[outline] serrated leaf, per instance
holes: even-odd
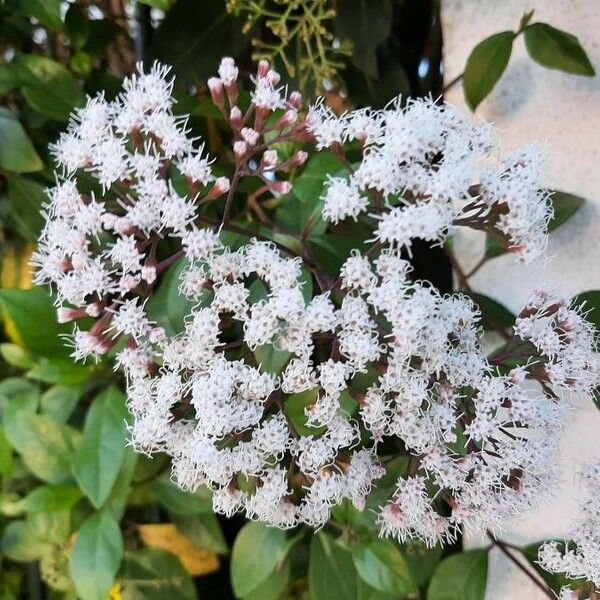
[[[81,444],[78,452],[73,461],[73,473],[80,487],[96,507],[100,507],[105,501],[116,479],[123,460],[126,442],[126,420],[128,416],[123,393],[115,387],[111,387],[95,398],[87,415]]]
[[[474,111],[480,103],[492,90],[504,71],[511,56],[514,33],[510,31],[504,31],[491,36],[479,43],[472,51],[467,61],[464,72],[463,86],[466,102]]]
[[[357,594],[356,572],[351,554],[338,545],[331,536],[323,532],[319,532],[314,535],[310,545],[308,578],[309,582],[309,591],[313,600],[356,600]]]
[[[110,512],[103,510],[86,519],[80,527],[77,538],[71,552],[70,565],[70,570],[78,595],[84,600],[106,600],[120,565],[123,554],[123,542],[120,529]]]
[[[250,522],[243,527],[236,538],[232,551],[230,569],[232,587],[237,597],[246,596],[258,588],[276,569],[279,561],[283,559],[286,548],[286,535],[284,531],[276,528],[270,527],[258,522]]]
[[[440,562],[433,575],[428,589],[427,600],[484,600],[487,580],[488,556],[488,551],[483,549],[463,552],[452,555]]]
[[[0,168],[17,173],[26,173],[38,171],[42,169],[44,165],[23,127],[11,111],[4,107],[0,107]]]
[[[594,76],[595,71],[577,37],[567,32],[555,28],[545,23],[534,23],[524,28],[525,44],[528,52],[532,59],[545,67],[579,75]]]

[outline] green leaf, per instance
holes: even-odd
[[[540,546],[545,542],[537,542],[526,546],[521,550],[524,556],[535,570],[554,592],[558,594],[561,588],[565,586],[574,589],[585,583],[585,579],[570,579],[563,573],[551,573],[543,569],[538,562],[538,553]]]
[[[378,45],[390,35],[392,24],[392,6],[390,0],[338,0],[336,7],[335,29],[338,36],[342,41],[350,40],[353,46],[351,59],[354,64],[369,77],[377,78],[378,72],[376,49]]]
[[[39,385],[22,378],[12,377],[0,382],[0,408],[1,416],[5,423],[17,413],[21,410],[32,413],[36,412],[39,404],[40,396]]]
[[[61,385],[76,385],[84,382],[89,379],[92,373],[90,367],[65,358],[47,359],[44,358],[27,373],[27,377],[50,384]]]
[[[42,394],[40,401],[40,410],[42,414],[47,416],[56,421],[63,423],[67,421],[73,412],[79,401],[83,393],[83,388],[79,386],[57,385],[50,388]]]
[[[298,393],[286,395],[285,401],[286,413],[289,419],[298,433],[303,436],[317,435],[325,431],[326,427],[311,427],[307,425],[307,417],[304,411],[306,407],[312,404],[316,401],[318,394],[318,389],[314,388]]]
[[[148,548],[132,552],[127,552],[124,558],[119,580],[122,586],[122,600],[196,600],[197,596],[193,580],[184,569],[178,559],[172,554],[162,550]]]
[[[185,532],[185,534],[197,547],[210,552],[225,555],[229,553],[229,549],[221,528],[219,521],[213,512],[205,512],[198,515],[185,515],[172,513],[172,521],[180,531]]]
[[[80,490],[76,486],[70,485],[58,485],[56,486],[44,485],[36,488],[20,501],[16,503],[19,509],[26,512],[49,512],[68,509],[72,508],[82,497]]]
[[[329,151],[324,151],[316,154],[310,159],[301,175],[294,182],[293,192],[300,202],[313,207],[321,195],[324,185],[329,175],[334,175],[339,174],[344,165]]]
[[[574,215],[585,204],[585,199],[576,195],[556,190],[550,190],[550,200],[553,210],[553,215],[548,224],[548,232],[552,232],[562,225]],[[509,241],[505,239],[497,233],[486,235],[486,246],[485,255],[491,258],[502,255],[509,250]]]
[[[248,595],[261,585],[275,570],[279,561],[283,559],[286,548],[286,533],[282,530],[267,526],[257,522],[249,522],[240,531],[233,546],[230,569],[231,582],[236,597],[242,597]]]
[[[573,304],[583,310],[586,320],[594,325],[600,334],[600,290],[588,290],[590,291],[583,292],[574,297]]]
[[[351,554],[338,545],[332,537],[323,532],[319,532],[314,535],[310,545],[308,578],[309,582],[309,591],[313,600],[356,600],[357,592],[356,573]]]
[[[496,326],[507,329],[514,325],[516,318],[510,311],[497,301],[485,295],[474,292],[469,292],[468,295],[479,308],[482,314],[482,322],[484,330],[494,330]]]
[[[127,446],[125,449],[124,457],[118,474],[105,505],[110,510],[117,521],[120,521],[125,511],[132,488],[132,482],[136,466],[140,455],[134,451],[131,447]]]
[[[260,585],[247,595],[244,596],[244,600],[280,600],[286,596],[281,596],[290,579],[291,573],[291,564],[290,560],[285,560],[283,564],[280,568],[276,568]]]
[[[11,323],[19,339],[19,343],[32,352],[53,358],[58,356],[63,357],[68,355],[68,350],[63,344],[59,336],[69,331],[68,325],[59,325],[56,320],[56,312],[49,294],[45,289],[34,288],[29,290],[11,289],[0,289],[0,305],[3,310],[6,328],[7,320]]]
[[[29,369],[35,365],[35,359],[32,354],[23,348],[15,344],[5,343],[0,344],[0,354],[5,361],[12,366],[22,369]]]
[[[433,574],[428,591],[427,600],[484,600],[487,579],[488,557],[487,550],[472,550],[451,555],[440,563]]]
[[[12,560],[19,562],[29,562],[37,560],[50,548],[49,542],[39,539],[35,536],[30,523],[24,520],[13,520],[6,525],[0,543],[0,551],[7,557]]]
[[[0,67],[0,95],[4,95],[18,87],[19,81],[17,76],[14,70],[10,64],[2,64]]]
[[[7,175],[8,192],[8,196],[10,203],[10,217],[20,235],[27,240],[35,242],[38,238],[43,225],[42,205],[46,202],[47,198],[45,188],[38,183],[30,179],[14,174]]]
[[[23,127],[11,111],[4,107],[0,107],[0,168],[17,173],[25,173],[38,171],[42,169],[44,165]]]
[[[0,475],[7,475],[11,473],[12,469],[13,460],[12,455],[12,448],[4,432],[4,430],[0,425]]]
[[[128,414],[123,393],[115,387],[111,387],[95,398],[86,418],[82,441],[78,452],[73,461],[73,473],[79,485],[88,497],[94,506],[99,507],[104,503],[116,479],[123,460],[126,442],[126,420]]]
[[[180,276],[183,269],[187,267],[188,263],[185,259],[180,259],[168,268],[164,275],[156,291],[147,304],[147,313],[149,317],[163,327],[170,336],[183,331],[184,318],[189,314],[195,303],[187,299],[184,295],[179,293]],[[208,295],[210,292],[206,290],[202,293]]]
[[[172,65],[180,83],[200,85],[215,72],[223,56],[237,56],[248,44],[248,38],[242,34],[242,22],[227,12],[224,0],[200,3],[195,0],[178,0],[168,12],[160,27],[156,30],[150,51],[152,57]]]
[[[67,482],[71,477],[70,461],[76,452],[80,437],[79,432],[69,426],[57,423],[47,417],[21,410],[15,413],[10,412],[5,413],[5,432],[11,444],[21,456],[25,465],[34,475],[43,480],[55,485]]]
[[[171,4],[171,0],[139,0],[140,4],[145,4],[149,6],[166,12],[169,8]]]
[[[204,487],[195,492],[187,492],[182,490],[170,481],[168,475],[161,477],[154,482],[153,488],[157,498],[162,505],[170,511],[180,514],[196,514],[212,511],[212,495],[209,489]]]
[[[553,231],[565,223],[569,219],[582,207],[585,202],[584,198],[565,192],[554,190],[551,194],[550,200],[552,204],[554,213],[553,216],[548,225],[548,230],[549,232]]]
[[[20,55],[15,59],[20,71],[22,82],[22,93],[29,105],[43,115],[52,119],[60,121],[68,121],[70,115],[74,108],[85,105],[85,96],[79,82],[60,64],[46,57],[35,55]]]
[[[71,4],[65,15],[65,32],[75,48],[80,49],[85,43],[89,36],[90,28],[89,20],[81,6],[75,4]]]
[[[106,600],[108,593],[111,588],[123,556],[123,542],[121,532],[117,523],[108,511],[103,510],[90,517],[83,522],[72,550],[70,561],[70,570],[78,595],[84,600]]]
[[[43,26],[54,31],[60,31],[63,26],[61,18],[61,0],[17,0],[17,6],[19,11],[26,17],[34,17]]]
[[[543,66],[551,69],[555,69],[578,75],[591,76],[595,75],[594,69],[586,53],[581,46],[577,37],[567,32],[555,28],[545,23],[534,23],[524,28],[525,45],[531,58]]]
[[[123,30],[120,26],[112,20],[108,19],[93,19],[89,21],[89,33],[86,41],[81,50],[87,54],[97,57],[104,56],[109,46]]]
[[[511,56],[514,33],[510,31],[504,31],[486,38],[475,47],[468,58],[465,68],[463,86],[466,101],[473,111],[481,102],[491,91],[503,73]]]
[[[385,593],[395,594],[399,599],[417,590],[410,569],[399,548],[390,540],[377,539],[365,546],[358,547],[352,551],[352,555],[355,567],[360,577],[371,587]]]
[[[289,352],[276,349],[272,344],[268,344],[259,346],[254,350],[254,354],[257,364],[259,365],[262,372],[277,374],[281,373],[291,358],[291,353]]]
[[[429,548],[423,542],[416,541],[408,541],[400,545],[404,557],[409,566],[414,581],[418,587],[422,587],[428,583],[436,567],[440,561],[443,553],[443,548],[439,545]]]

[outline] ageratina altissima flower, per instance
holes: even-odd
[[[585,485],[584,500],[581,506],[581,515],[574,524],[569,535],[570,541],[566,542],[546,542],[540,548],[538,554],[538,561],[542,568],[551,573],[563,573],[567,578],[580,581],[568,586],[563,587],[560,593],[560,600],[583,600],[589,598],[593,599],[597,597],[597,591],[600,587],[600,499],[598,495],[598,490],[600,483],[600,463],[594,462],[586,465],[582,474],[582,478]]]
[[[318,528],[329,520],[332,508],[347,500],[359,510],[374,510],[382,535],[420,539],[429,544],[452,538],[459,527],[488,527],[530,505],[550,482],[555,462],[554,446],[566,406],[556,395],[563,390],[588,391],[599,382],[592,327],[564,299],[539,291],[524,308],[506,345],[488,359],[480,347],[479,312],[465,295],[442,295],[426,282],[414,281],[405,256],[415,238],[440,244],[453,227],[464,226],[494,232],[524,261],[544,250],[550,205],[538,182],[539,158],[533,149],[499,161],[490,128],[465,118],[452,108],[422,99],[379,111],[361,110],[338,117],[319,103],[302,119],[300,94],[280,88],[278,74],[262,61],[254,78],[248,109],[238,107],[238,68],[227,58],[207,86],[233,133],[231,179],[216,176],[200,141],[189,138],[185,118],[172,115],[171,83],[163,66],[131,77],[115,102],[91,98],[53,148],[60,169],[45,212],[47,221],[35,259],[39,282],[50,282],[56,294],[60,321],[95,318],[90,331],[73,330],[74,357],[101,356],[123,337],[127,340],[115,360],[127,373],[132,445],[143,453],[165,452],[172,457],[172,477],[183,489],[212,488],[215,511],[229,515],[242,510],[248,516],[283,528],[305,523]],[[235,216],[235,194],[243,177],[260,177],[264,191],[292,203],[293,178],[287,175],[325,147],[340,159],[348,174],[332,173],[322,195],[322,218],[332,223],[361,218],[373,241],[349,253],[336,279],[324,272],[306,248],[304,237],[276,226],[277,242],[247,230]],[[170,335],[150,319],[145,307],[166,267],[184,258],[179,290],[194,306],[179,333]],[[397,474],[394,487],[369,496],[384,475]],[[297,150],[283,160],[277,152],[281,141],[295,142]],[[232,231],[247,239],[242,245],[226,245],[222,231]],[[360,159],[350,164],[343,150],[347,142],[360,149]],[[219,219],[206,217],[206,208],[217,203]],[[97,183],[93,191],[82,191],[90,177]]]

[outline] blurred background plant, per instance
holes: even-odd
[[[67,330],[57,324],[49,291],[33,288],[28,260],[42,224],[41,210],[46,188],[54,182],[48,146],[65,126],[71,111],[101,89],[111,99],[136,61],[157,58],[174,66],[179,112],[189,113],[191,130],[205,139],[225,173],[231,164],[222,123],[204,84],[223,56],[233,55],[248,77],[255,59],[268,58],[310,98],[321,92],[338,112],[349,106],[382,106],[400,93],[405,97],[443,93],[442,37],[438,3],[432,0],[202,0],[89,1],[7,0],[0,3],[0,230],[1,241],[0,300],[3,323],[0,372],[0,598],[245,598],[249,599],[306,598],[329,600],[414,598],[471,600],[484,598],[487,570],[487,548],[462,553],[460,539],[453,547],[429,549],[418,543],[400,544],[374,537],[373,514],[344,506],[335,510],[335,520],[316,535],[303,528],[288,533],[241,520],[214,517],[209,492],[185,493],[170,483],[167,457],[149,459],[128,449],[122,377],[106,364],[73,364],[59,337]],[[463,77],[466,97],[473,110],[491,90],[506,68],[514,41],[523,34],[530,56],[542,65],[581,75],[594,75],[586,55],[574,36],[535,21],[529,12],[514,31],[502,32],[480,43],[469,57]],[[474,291],[454,258],[449,247],[434,254],[416,248],[413,260],[417,276],[429,279],[445,292],[455,283],[481,305],[487,327],[507,329],[516,317],[497,302]],[[177,264],[162,280],[151,309],[158,321],[176,330],[188,308],[177,292]],[[328,173],[338,167],[324,154],[309,163],[301,174],[311,201],[316,203]],[[353,245],[337,234],[323,232],[317,250],[335,265],[342,262]],[[523,555],[530,563],[530,575],[549,593],[564,583],[559,576],[540,575],[534,546],[502,549]],[[554,229],[575,213],[583,199],[556,191]],[[276,210],[278,219],[298,220],[297,213],[283,214],[282,207],[249,203],[248,219]],[[502,240],[490,239],[480,265],[506,251]],[[578,300],[599,306],[600,292],[589,291]],[[386,476],[378,487],[392,486],[394,478]],[[252,189],[240,190],[252,199]]]

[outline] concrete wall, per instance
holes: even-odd
[[[471,280],[475,289],[497,299],[516,312],[521,307],[534,287],[546,284],[569,296],[589,289],[600,289],[600,77],[592,78],[578,77],[542,68],[527,57],[522,38],[516,41],[508,68],[499,84],[476,111],[481,117],[496,124],[502,145],[508,149],[536,142],[544,145],[547,155],[546,186],[582,195],[588,200],[585,207],[569,222],[551,236],[549,251],[550,260],[526,266],[516,264],[510,256],[493,259]],[[534,20],[546,22],[577,35],[596,70],[600,72],[600,5],[597,0],[442,0],[442,16],[444,35],[445,81],[450,81],[463,70],[467,57],[474,46],[488,35],[507,29],[516,29],[523,11],[535,9]],[[507,523],[502,538],[519,544],[567,535],[569,523],[578,513],[578,498],[581,491],[574,471],[581,462],[592,456],[600,457],[600,412],[587,401],[575,399],[576,408],[563,434],[561,462],[561,485],[554,496],[542,499],[540,506],[517,522]],[[499,553],[493,550],[486,599],[491,600],[535,600],[546,597]],[[481,257],[483,241],[479,235],[462,233],[458,235],[458,255],[462,264],[468,269]],[[465,106],[461,86],[457,85],[446,95],[449,103]],[[470,545],[477,545],[478,540],[469,540]]]

